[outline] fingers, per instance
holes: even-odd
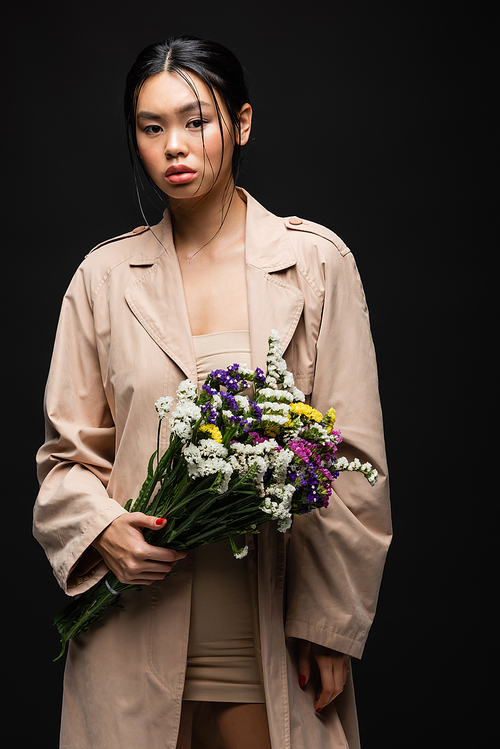
[[[346,682],[350,664],[350,657],[342,653],[314,644],[312,646],[312,652],[319,668],[322,690],[316,699],[315,708],[316,712],[320,713],[322,709],[332,702],[342,692]]]
[[[309,682],[311,671],[311,657],[315,660],[318,668],[321,684],[321,691],[316,696],[314,708],[318,714],[342,692],[345,684],[350,667],[350,656],[339,652],[304,640],[298,640],[298,664],[299,684],[302,688]]]
[[[106,564],[116,576],[119,581],[128,584],[148,585],[156,581],[164,579],[172,570],[179,559],[185,558],[188,552],[154,546],[145,541],[142,528],[160,529],[165,526],[166,521],[162,518],[151,517],[138,512],[124,514],[115,519],[100,535],[92,544],[98,549]],[[157,520],[161,521],[158,525]]]
[[[130,524],[134,527],[141,528],[146,528],[154,530],[157,530],[165,527],[166,519],[161,517],[147,515],[141,512],[134,512],[129,515]]]
[[[168,548],[160,547],[145,542],[145,547],[144,552],[149,559],[154,559],[160,561],[173,562],[185,558],[188,552],[185,550],[176,550]],[[131,513],[131,525],[137,528],[146,528],[154,530],[158,530],[164,528],[167,522],[166,518],[146,515],[138,511],[137,513]]]
[[[303,687],[308,683],[310,676],[310,661],[312,644],[310,642],[303,640],[299,640],[298,657],[299,686]]]

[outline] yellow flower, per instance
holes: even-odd
[[[310,406],[302,402],[290,404],[290,411],[293,413],[305,416],[308,420],[312,420],[317,422],[321,422],[323,418],[322,414],[316,409],[314,409]]]
[[[297,414],[302,415],[302,414],[307,416],[309,411],[311,410],[311,407],[301,402],[297,402],[299,403],[291,403],[290,406],[290,411]]]
[[[324,422],[328,435],[331,433],[333,426],[336,420],[336,413],[334,408],[330,408],[325,415]]]
[[[265,426],[264,430],[264,434],[268,437],[272,438],[278,435],[280,430],[280,429],[279,425],[275,424],[269,424]]]
[[[210,423],[200,427],[199,430],[201,432],[207,432],[212,439],[218,443],[222,443],[222,434],[219,428],[215,425]]]

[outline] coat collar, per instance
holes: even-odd
[[[287,231],[284,221],[266,210],[244,190],[238,188],[239,194],[247,204],[245,247],[247,276],[248,307],[252,358],[251,366],[265,369],[269,332],[274,328],[280,332],[283,349],[289,344],[301,315],[304,301],[301,291],[273,274],[295,265],[295,258],[287,236]],[[126,292],[126,299],[130,309],[152,338],[192,381],[196,383],[196,363],[180,269],[173,241],[170,217],[167,209],[161,222],[143,235],[144,241],[130,260],[131,266],[148,266],[145,274],[133,282]]]

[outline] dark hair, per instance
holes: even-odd
[[[124,101],[125,116],[128,136],[128,145],[134,168],[137,168],[136,110],[139,93],[146,80],[153,75],[163,72],[174,72],[181,76],[192,89],[199,98],[188,73],[197,74],[205,83],[213,96],[222,138],[223,130],[223,117],[215,95],[217,93],[228,111],[233,132],[234,149],[232,159],[232,174],[235,185],[237,180],[242,155],[239,140],[240,129],[239,114],[243,105],[249,101],[248,91],[241,64],[232,52],[219,43],[183,35],[152,44],[141,51],[127,76]],[[154,184],[143,166],[149,182]]]

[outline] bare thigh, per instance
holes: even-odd
[[[263,749],[271,749],[266,708],[265,704],[219,703],[211,703],[214,717],[224,744],[224,749]]]
[[[265,704],[221,703],[204,703],[204,717],[203,723],[215,723],[225,749],[271,749],[266,708]],[[194,730],[198,738],[191,738],[194,711],[196,703],[183,702],[180,730],[176,749],[194,749],[199,746],[208,749],[208,744],[204,740],[204,731]]]

